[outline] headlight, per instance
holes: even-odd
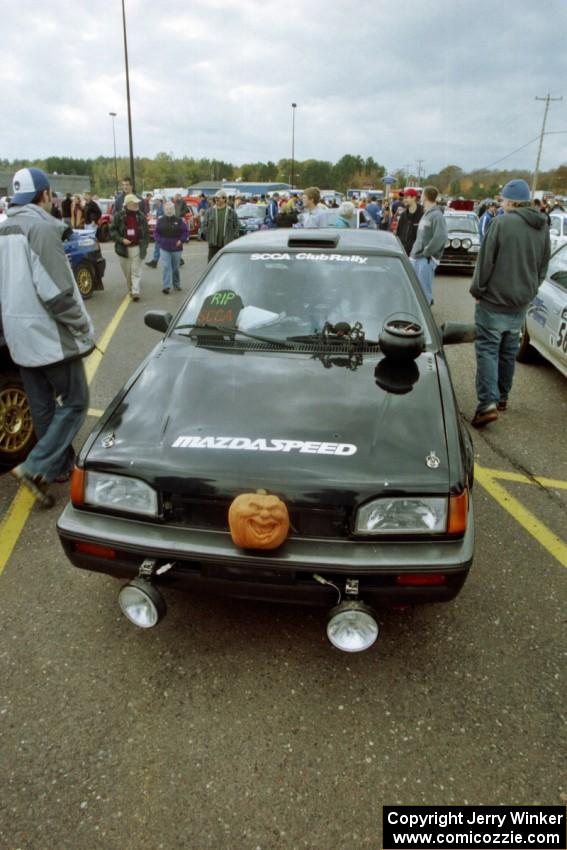
[[[136,479],[118,475],[87,471],[84,495],[84,504],[116,510],[152,516],[156,516],[158,512],[158,500],[156,491],[143,481]]]
[[[469,250],[472,245],[472,241],[470,239],[466,238],[467,239],[463,239],[462,243],[462,247],[467,250]]]
[[[451,244],[452,248],[457,249],[461,246],[461,241],[462,240],[455,238],[451,240]]]
[[[445,532],[447,528],[447,499],[435,497],[410,497],[408,498],[384,498],[375,500],[363,506],[357,513],[355,529],[355,534],[373,535],[398,533],[409,534],[421,534]]]

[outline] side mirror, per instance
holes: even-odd
[[[474,324],[468,324],[451,322],[447,322],[441,325],[440,329],[442,333],[442,340],[444,345],[451,344],[457,344],[469,342],[473,342],[476,338],[476,328]]]
[[[161,310],[155,310],[153,311],[147,311],[144,316],[144,323],[149,327],[163,333],[167,332],[172,320],[172,314],[167,311]]]

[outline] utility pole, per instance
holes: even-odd
[[[425,161],[422,159],[418,159],[417,161],[416,159],[417,169],[417,181],[418,185],[421,185],[421,169],[422,163]]]
[[[408,163],[405,167],[405,185],[408,186],[410,185],[410,166]]]
[[[536,163],[532,185],[532,199],[534,198],[537,187],[537,183],[541,158],[542,148],[549,105],[551,101],[562,101],[563,97],[555,98],[551,98],[549,92],[545,98],[539,97],[535,97],[535,101],[545,101],[546,105],[544,111],[544,115],[539,145]]]
[[[128,56],[125,7],[125,0],[122,0],[123,33],[125,62],[126,82],[127,106],[128,119],[129,141],[130,173],[133,191],[135,192],[135,172],[132,133],[132,122],[131,107],[130,92],[129,71]]]

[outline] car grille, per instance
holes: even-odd
[[[448,249],[446,248],[442,256],[441,265],[452,266],[475,266],[478,255],[479,254],[470,252],[462,248],[456,249]]]
[[[167,506],[166,519],[168,524],[186,527],[229,532],[228,513],[231,501],[217,500],[189,499],[176,493],[165,499]],[[297,537],[308,538],[348,538],[349,520],[349,510],[339,507],[297,508],[288,506],[290,521],[290,534]]]

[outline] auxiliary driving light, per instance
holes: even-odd
[[[148,581],[141,577],[137,577],[121,588],[119,595],[119,604],[123,614],[135,625],[141,628],[150,628],[156,625],[166,612],[166,604],[158,590]]]
[[[360,601],[349,601],[340,603],[330,611],[327,626],[327,637],[336,648],[346,652],[359,652],[368,649],[377,639],[379,632],[378,624],[371,609]]]

